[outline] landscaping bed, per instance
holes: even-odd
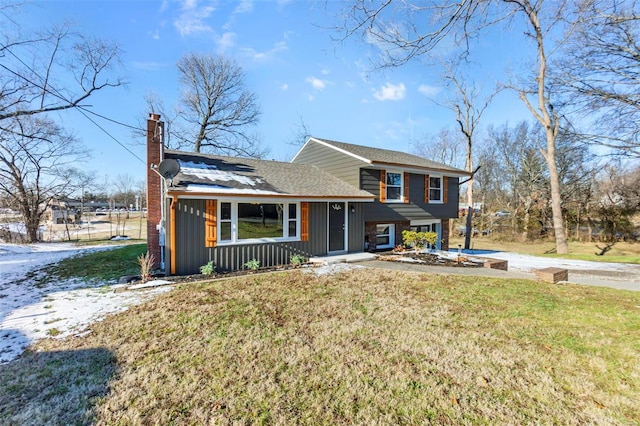
[[[439,266],[474,268],[476,267],[480,268],[484,266],[483,260],[463,255],[458,256],[457,254],[449,252],[439,251],[431,252],[410,250],[412,251],[396,251],[382,252],[377,255],[378,260],[401,262],[405,262]]]

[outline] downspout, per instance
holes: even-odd
[[[170,274],[175,276],[176,272],[176,215],[177,197],[173,195],[171,199],[170,210],[170,240],[169,244],[170,256]]]

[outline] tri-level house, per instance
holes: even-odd
[[[190,274],[198,272],[200,266],[212,261],[218,270],[239,270],[249,261],[256,260],[263,266],[286,265],[294,254],[306,257],[389,249],[402,242],[402,231],[408,229],[437,232],[439,249],[448,249],[449,220],[458,216],[458,179],[468,176],[467,172],[402,152],[368,147],[310,137],[290,163],[166,150],[162,144],[163,125],[158,115],[152,114],[147,125],[147,148],[148,250],[168,274]]]

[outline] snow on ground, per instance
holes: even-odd
[[[75,280],[59,282],[46,281],[38,286],[33,278],[27,278],[29,274],[36,273],[45,266],[82,252],[108,249],[104,247],[80,248],[68,243],[44,243],[27,245],[0,244],[0,364],[8,362],[20,355],[30,345],[41,338],[52,337],[60,338],[72,335],[79,335],[86,332],[91,323],[103,319],[106,315],[123,311],[135,304],[141,303],[160,293],[170,290],[172,287],[152,285],[148,290],[128,291],[117,293],[113,292],[119,285],[97,285]]]
[[[546,258],[529,255],[506,252],[492,252],[485,257],[489,257],[508,261],[509,269],[526,272],[530,272],[536,269],[551,267],[562,268],[575,271],[602,270],[611,271],[619,271],[623,272],[628,270],[631,265],[620,263],[594,262],[588,261],[557,258]]]
[[[332,275],[349,271],[355,269],[360,269],[365,267],[351,263],[332,263],[326,265],[305,269],[305,273],[311,273],[317,276]]]

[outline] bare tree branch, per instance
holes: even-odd
[[[244,88],[244,73],[236,63],[224,57],[198,54],[187,54],[181,58],[178,64],[183,91],[180,104],[185,108],[180,113],[180,118],[192,132],[180,134],[174,133],[174,137],[182,140],[184,144],[191,142],[194,151],[199,152],[204,149],[221,154],[260,157],[267,152],[260,147],[259,140],[248,130],[257,123],[261,114],[255,94]]]

